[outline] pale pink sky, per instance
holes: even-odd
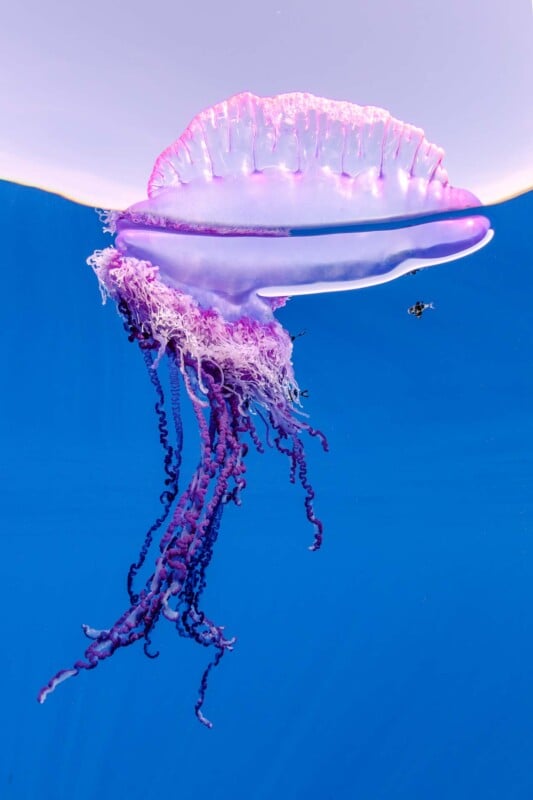
[[[472,190],[488,203],[525,190],[533,185],[533,24],[530,0],[284,0],[257,3],[252,0],[207,0],[185,3],[175,0],[117,2],[88,0],[30,1],[10,4],[3,10],[0,34],[0,178],[35,185],[100,207],[124,207],[145,196],[146,183],[156,156],[180,134],[199,110],[244,89],[265,95],[296,90],[383,107],[399,118],[424,128],[428,138],[446,149],[445,164],[452,183]]]

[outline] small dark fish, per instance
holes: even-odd
[[[425,303],[421,301],[417,301],[415,304],[408,308],[407,313],[416,317],[420,319],[425,311],[429,309],[434,309],[434,303]]]

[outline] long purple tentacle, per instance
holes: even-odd
[[[170,366],[172,416],[174,424],[176,440],[175,448],[170,444],[167,417],[165,409],[165,399],[162,385],[156,370],[153,350],[144,349],[143,353],[149,377],[156,393],[155,411],[158,418],[159,439],[164,452],[165,489],[159,498],[164,509],[148,530],[137,561],[131,564],[127,578],[127,588],[131,604],[138,602],[138,596],[133,589],[133,582],[137,574],[144,564],[153,540],[154,535],[168,519],[174,500],[178,493],[178,483],[182,457],[183,435],[179,406],[179,384],[174,365]]]
[[[306,514],[316,533],[311,549],[318,549],[322,541],[322,524],[313,509],[314,492],[308,478],[301,432],[319,439],[326,450],[326,438],[293,414],[291,343],[281,328],[274,322],[262,324],[243,319],[231,327],[209,312],[202,312],[188,297],[159,284],[153,266],[121,258],[113,249],[94,256],[94,267],[105,288],[117,301],[130,341],[136,341],[141,348],[155,392],[159,437],[164,452],[165,490],[161,496],[163,510],[146,535],[138,560],[131,566],[128,578],[129,606],[110,629],[100,630],[82,626],[91,643],[71,668],[59,671],[38,693],[41,704],[60,683],[84,670],[93,669],[117,650],[143,639],[147,656],[156,656],[148,651],[154,626],[163,618],[173,623],[179,634],[216,651],[201,678],[195,713],[204,726],[212,727],[202,711],[210,673],[235,642],[199,608],[224,509],[229,502],[240,503],[240,495],[245,486],[245,458],[248,451],[247,437],[260,453],[264,446],[250,415],[255,411],[265,424],[267,445],[272,431],[274,446],[289,458],[291,482],[298,479],[304,491]],[[177,495],[183,441],[179,385],[183,379],[196,417],[200,440],[200,460],[188,486]],[[155,368],[154,352],[166,350],[169,362],[170,403],[175,443],[171,443],[163,386]],[[145,562],[156,532],[165,525],[153,571],[139,592],[133,590],[133,580]],[[158,312],[162,307],[168,316],[168,331],[155,334],[152,325],[162,325]],[[187,336],[201,336],[192,347]],[[231,343],[230,351],[225,350],[225,337]]]

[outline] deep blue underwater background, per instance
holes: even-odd
[[[290,332],[308,331],[296,343],[294,359],[300,386],[310,391],[305,410],[330,439],[330,454],[309,443],[309,468],[327,535],[321,552],[308,552],[313,533],[304,516],[302,491],[288,483],[288,465],[279,453],[251,454],[243,507],[228,508],[209,573],[204,608],[238,643],[213,675],[204,711],[216,724],[211,732],[198,723],[192,710],[208,653],[162,623],[153,637],[161,658],[149,662],[138,645],[120,652],[100,667],[64,684],[40,707],[36,692],[58,668],[70,666],[86,648],[80,622],[107,628],[126,607],[125,575],[158,508],[163,473],[150,385],[138,348],[129,344],[113,305],[102,307],[96,280],[84,259],[108,242],[93,211],[42,192],[0,183],[2,259],[1,489],[1,568],[2,602],[0,748],[0,797],[9,800],[175,799],[292,800],[463,800],[524,800],[533,796],[533,572],[532,453],[533,449],[532,194],[505,204],[493,214],[494,242],[474,256],[372,289],[295,299],[278,314]],[[405,312],[418,298],[436,305],[418,321]],[[186,418],[189,453],[184,475],[195,465],[196,433]]]

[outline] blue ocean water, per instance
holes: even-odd
[[[70,666],[86,649],[80,623],[108,627],[126,607],[125,575],[158,508],[163,476],[151,387],[138,348],[129,344],[113,305],[102,307],[96,280],[84,261],[93,250],[109,243],[94,212],[40,191],[0,183],[5,350],[2,377],[0,520],[4,596],[1,668],[0,797],[12,800],[79,800],[158,797],[302,800],[528,799],[533,797],[533,513],[531,497],[533,430],[531,194],[506,203],[493,213],[494,241],[475,256],[367,290],[294,299],[278,315],[291,333],[307,332],[295,342],[295,364],[300,386],[309,390],[306,411],[331,442],[327,455],[313,441],[308,448],[309,470],[326,530],[322,551],[308,552],[313,533],[305,519],[301,490],[288,484],[288,465],[278,453],[249,454],[248,485],[241,509],[228,508],[209,573],[204,608],[239,641],[212,677],[204,711],[216,725],[210,732],[198,723],[192,711],[208,653],[161,624],[153,638],[161,657],[150,662],[135,645],[61,687],[40,707],[36,692],[58,668]],[[418,298],[436,305],[418,321],[405,312]],[[188,423],[186,473],[195,463],[195,429]]]

